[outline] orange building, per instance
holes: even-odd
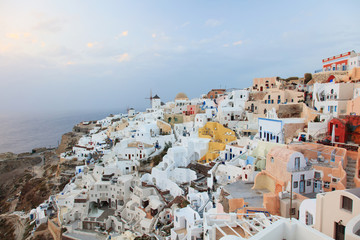
[[[226,89],[212,89],[212,90],[208,92],[207,97],[209,99],[215,99],[221,96],[225,93]]]

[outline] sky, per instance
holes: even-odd
[[[184,92],[192,99],[214,88],[245,88],[251,86],[253,78],[278,76],[283,77],[297,76],[302,77],[305,73],[320,69],[322,59],[352,50],[360,52],[360,28],[357,16],[360,8],[360,1],[226,1],[167,1],[109,1],[75,0],[50,1],[34,0],[30,1],[2,0],[0,6],[0,112],[59,112],[89,110],[121,110],[131,107],[142,110],[149,106],[150,89],[164,101],[172,101],[178,92]]]

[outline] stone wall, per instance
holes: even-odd
[[[60,240],[62,239],[61,234],[62,236],[61,232],[61,228],[58,226],[57,221],[56,219],[49,219],[48,222],[48,229],[53,237],[54,239],[55,240]]]

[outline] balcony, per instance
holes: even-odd
[[[307,171],[311,170],[312,166],[313,165],[309,164],[303,167],[301,167],[287,168],[288,173],[289,172],[300,172]]]

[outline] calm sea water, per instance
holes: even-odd
[[[44,147],[57,147],[61,140],[61,136],[65,133],[71,131],[74,125],[82,121],[95,120],[103,119],[111,113],[116,114],[125,111],[98,111],[96,112],[73,112],[50,114],[38,114],[34,115],[24,114],[14,114],[0,115],[0,153],[5,152],[11,152],[18,153],[31,151],[33,148]]]

